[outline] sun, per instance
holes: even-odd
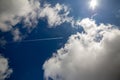
[[[96,7],[97,5],[97,0],[91,0],[90,3],[90,7],[93,11]]]

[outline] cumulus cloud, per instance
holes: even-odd
[[[72,20],[72,17],[68,17],[69,11],[68,7],[64,5],[60,5],[58,2],[53,8],[50,4],[45,4],[43,8],[42,7],[41,12],[39,16],[40,17],[47,17],[48,23],[50,26],[51,27],[52,26],[56,26],[61,24],[65,22],[70,22],[71,24]]]
[[[77,21],[77,25],[83,27],[84,31],[83,33],[78,33],[71,36],[63,48],[59,49],[56,53],[53,54],[53,57],[52,57],[44,63],[43,67],[44,71],[44,76],[46,80],[52,79],[53,80],[119,80],[120,78],[120,30],[114,27],[116,26],[108,24],[106,25],[101,23],[100,25],[97,25],[95,21],[96,20],[88,19],[90,18],[86,18],[82,20],[78,22]]]
[[[21,30],[20,32],[19,28],[21,27],[16,27],[14,26],[21,22],[23,23],[23,26],[21,26],[22,28],[26,27],[28,29],[34,28],[37,23],[37,17],[38,13],[37,12],[40,8],[40,2],[37,0],[16,0],[18,1],[14,0],[1,0],[0,3],[0,30],[2,33],[9,32],[12,36],[13,34],[13,41],[18,41],[22,40]],[[2,39],[0,39],[0,45],[2,45],[6,43],[7,41],[4,37],[6,36],[2,35],[2,37],[1,35]],[[29,33],[29,29],[28,32],[25,33]]]
[[[13,34],[13,39],[14,41],[18,41],[22,40],[22,35],[24,38],[24,34],[22,34],[20,29],[18,28],[26,29],[27,27],[27,32],[25,33],[30,33],[36,26],[39,21],[38,21],[41,17],[42,19],[46,17],[48,22],[49,26],[52,27],[59,25],[65,22],[72,23],[73,23],[73,21],[72,17],[68,17],[70,11],[66,5],[57,3],[53,6],[50,5],[52,4],[46,3],[42,5],[44,6],[41,6],[41,4],[39,0],[16,0],[18,1],[14,0],[1,0],[0,3],[0,31],[5,33],[6,32],[10,32],[12,36]],[[19,24],[17,23],[20,23],[24,24],[20,27],[16,27],[15,25]],[[3,45],[3,41],[8,41],[4,39],[6,38],[0,40],[4,40],[2,41],[0,41],[0,43],[2,43]],[[5,35],[1,36],[4,37],[4,36]]]
[[[0,80],[4,80],[9,77],[12,72],[12,69],[10,69],[8,64],[8,60],[0,55]]]
[[[21,21],[22,18],[24,22],[24,25],[31,27],[29,26],[34,26],[34,24],[38,22],[37,21],[38,18],[47,17],[49,25],[51,26],[55,26],[60,25],[60,24],[66,22],[64,21],[69,22],[70,22],[71,18],[69,16],[68,18],[69,10],[67,6],[62,4],[62,5],[58,3],[54,6],[50,6],[52,5],[47,3],[42,5],[44,6],[42,8],[40,5],[40,1],[36,0],[9,0],[10,1],[6,0],[1,0],[0,3],[0,30],[3,31],[7,31],[11,30],[12,26],[16,25],[17,23]]]
[[[31,15],[36,11],[34,10],[38,8],[40,4],[38,3],[36,4],[34,0],[16,0],[18,1],[14,0],[1,0],[0,3],[0,18],[1,16],[0,21],[0,30],[3,31],[7,31],[11,30],[12,26],[16,25],[19,21],[20,23],[21,18],[26,18],[30,16],[31,13]],[[34,16],[36,16],[35,14]]]

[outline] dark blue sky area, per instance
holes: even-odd
[[[48,28],[48,27],[47,23],[41,20],[40,19],[39,25],[38,23],[37,28],[32,31],[25,40],[30,40],[39,39],[48,38],[61,37],[64,39],[56,40],[44,41],[28,42],[8,43],[5,47],[5,48],[2,47],[0,51],[1,53],[5,53],[3,55],[8,58],[10,63],[9,64],[12,69],[13,69],[13,73],[9,79],[6,80],[43,80],[43,72],[42,67],[45,61],[51,57],[53,52],[56,52],[56,50],[64,46],[64,45],[68,39],[68,38],[71,34],[75,34],[77,31],[81,31],[81,29],[75,29],[71,27],[67,27],[71,25],[67,24],[64,24],[55,28]],[[18,25],[16,26],[20,26],[22,25]]]
[[[63,47],[66,42],[71,34],[74,34],[78,32],[81,32],[82,30],[81,28],[77,28],[77,29],[70,26],[72,25],[65,23],[55,28],[48,28],[48,25],[46,20],[39,20],[39,22],[36,28],[30,33],[29,33],[25,39],[26,40],[30,40],[46,38],[63,37],[63,39],[57,40],[44,41],[28,42],[24,42],[12,43],[8,44],[3,47],[0,48],[0,53],[3,53],[3,56],[7,57],[9,60],[9,64],[13,71],[12,75],[7,79],[5,80],[43,80],[43,71],[42,67],[45,61],[51,57],[53,52],[56,52],[59,48]],[[114,24],[120,26],[120,17],[116,17],[116,15],[120,15],[120,12],[118,12],[120,8],[120,0],[100,0],[99,5],[95,11],[91,11],[89,8],[88,1],[90,0],[47,0],[43,1],[40,1],[43,3],[48,2],[46,3],[50,3],[53,5],[57,3],[65,4],[69,7],[71,8],[71,12],[69,16],[73,16],[76,20],[78,19],[82,19],[87,17],[91,17],[93,14],[97,14],[94,18],[97,22],[98,23],[109,23]],[[6,34],[1,33],[1,35],[5,35],[8,39],[9,40],[10,38],[9,33],[4,33]],[[22,26],[22,24],[20,23],[16,25],[18,26]],[[23,31],[24,33],[24,30]]]

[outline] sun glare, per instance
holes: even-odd
[[[91,0],[90,3],[90,7],[93,11],[96,7],[97,5],[97,0]]]

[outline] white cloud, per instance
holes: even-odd
[[[50,6],[52,5],[47,3],[43,4],[43,8],[40,4],[41,4],[39,0],[16,0],[18,1],[14,0],[1,0],[0,3],[0,31],[5,32],[12,32],[11,35],[13,35],[13,40],[15,41],[22,40],[22,39],[24,35],[19,35],[22,34],[20,30],[19,31],[19,27],[13,27],[17,24],[21,22],[23,23],[22,29],[26,29],[27,27],[27,32],[25,33],[30,33],[36,26],[39,21],[38,21],[39,19],[45,17],[43,18],[47,17],[47,20],[50,27],[53,27],[61,24],[65,22],[72,23],[73,23],[73,21],[72,17],[68,17],[69,11],[68,7],[65,5],[57,3],[56,5],[52,6]],[[6,38],[3,39],[5,40],[1,41],[0,40],[0,44],[2,43],[3,45],[3,41],[8,41],[4,39]],[[3,35],[2,37],[4,37]],[[16,34],[13,34],[14,33]]]
[[[20,23],[21,18],[24,17],[28,17],[30,13],[32,14],[37,7],[35,7],[39,5],[34,5],[33,7],[33,0],[27,1],[29,0],[16,0],[18,1],[14,0],[1,0],[0,3],[0,18],[1,16],[0,21],[0,30],[4,31],[8,31],[11,30],[12,26],[16,25],[19,21]]]
[[[22,39],[22,37],[20,32],[18,28],[12,31],[13,39],[14,41],[18,41]]]
[[[72,19],[72,17],[68,17],[69,11],[68,7],[64,5],[60,5],[58,2],[53,8],[50,4],[45,4],[43,8],[41,10],[39,17],[47,17],[48,23],[50,27],[56,26],[61,24],[65,22],[67,22],[71,23]]]
[[[64,47],[58,50],[56,54],[55,52],[52,57],[44,63],[43,67],[44,71],[44,75],[46,79],[47,80],[51,79],[50,78],[54,80],[119,80],[120,78],[120,30],[116,28],[115,27],[114,25],[110,25],[110,24],[107,25],[103,24],[97,25],[94,20],[87,18],[85,19],[84,19],[79,22],[78,21],[78,25],[83,27],[85,32],[86,33],[79,33],[79,32],[76,34],[71,36],[67,42]],[[112,27],[114,26],[114,28]]]
[[[72,21],[72,17],[68,17],[69,11],[68,7],[67,6],[62,4],[62,5],[58,3],[54,6],[50,6],[52,5],[47,3],[42,5],[44,6],[42,8],[40,5],[40,1],[36,0],[9,0],[10,1],[6,0],[1,0],[0,3],[0,30],[4,32],[7,31],[11,30],[13,27],[15,25],[21,21],[21,18],[24,22],[24,25],[29,27],[33,27],[36,23],[37,25],[38,20],[37,19],[45,17],[47,17],[49,26],[56,26],[61,24],[65,22],[70,22]]]
[[[9,77],[12,72],[12,69],[10,69],[8,64],[8,60],[0,55],[0,80],[4,80]]]
[[[41,7],[40,5],[40,1],[36,0],[9,0],[10,1],[5,0],[1,0],[0,3],[0,30],[4,32],[7,31],[11,30],[13,27],[11,26],[13,26],[20,22],[22,18],[23,22],[24,20],[24,25],[29,27],[28,28],[34,27],[33,26],[38,23],[37,19],[45,17],[47,17],[49,26],[56,26],[61,24],[65,22],[70,22],[72,21],[72,17],[68,17],[69,11],[69,10],[66,6],[62,4],[62,5],[58,3],[54,6],[52,8],[51,4],[42,4],[45,6]]]
[[[28,32],[25,33],[29,33],[29,31],[30,29],[35,27],[37,23],[37,17],[38,13],[37,12],[40,8],[40,2],[37,0],[16,0],[18,1],[14,0],[1,0],[0,3],[0,31],[5,32],[9,32],[7,31],[11,32],[11,35],[13,35],[13,40],[16,41],[21,40],[22,38],[22,34],[20,37],[21,32],[19,31],[19,27],[15,28],[17,27],[14,27],[14,26],[22,21],[23,22],[23,26],[21,27],[27,27],[28,31]],[[0,40],[0,44],[4,44],[6,40],[5,40],[4,35],[2,36],[4,39],[2,39]]]

